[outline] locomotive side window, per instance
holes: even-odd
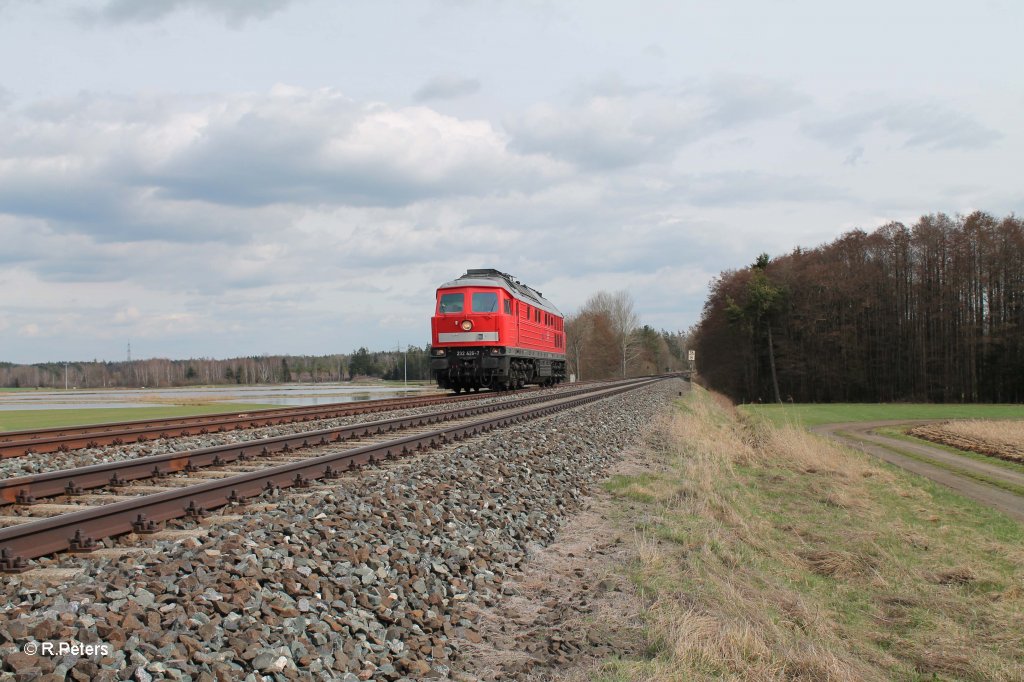
[[[503,299],[504,307],[504,313],[511,316],[512,312],[511,299]]]
[[[494,292],[474,292],[472,295],[472,311],[479,313],[492,313],[498,311],[498,295]]]
[[[458,313],[463,312],[464,306],[464,293],[449,293],[442,294],[439,305],[439,313]]]

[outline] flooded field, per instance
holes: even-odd
[[[226,386],[204,388],[128,389],[47,390],[7,391],[0,392],[0,410],[33,410],[156,407],[176,405],[224,404],[227,410],[232,403],[275,405],[316,405],[397,397],[436,392],[436,386],[401,386],[330,384],[286,384],[288,385]]]

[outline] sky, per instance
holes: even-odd
[[[372,0],[0,0],[0,361],[122,360],[130,342],[133,359],[341,353],[427,343],[435,288],[471,268],[490,267],[514,274],[569,314],[599,290],[630,292],[643,323],[676,332],[696,324],[712,278],[724,270],[745,267],[762,252],[778,255],[828,242],[843,233],[936,213],[1024,213],[1019,161],[1024,155],[1024,77],[1019,49],[1024,3],[999,0],[826,3],[801,0],[700,2],[641,0]]]

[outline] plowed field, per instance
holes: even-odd
[[[1007,421],[967,420],[929,424],[913,428],[909,433],[913,436],[948,446],[992,456],[1011,461],[1024,462],[1024,421]]]

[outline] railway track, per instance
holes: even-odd
[[[133,532],[143,534],[157,531],[162,522],[183,517],[201,518],[209,510],[259,495],[269,488],[308,487],[314,479],[335,479],[344,472],[498,428],[623,393],[659,381],[660,377],[593,385],[555,394],[543,393],[507,402],[461,407],[410,417],[403,417],[208,448],[109,463],[0,481],[0,503],[9,514],[0,518],[8,527],[0,529],[0,572],[19,572],[30,568],[28,560],[64,551],[92,551],[105,539]],[[300,448],[321,448],[324,453],[299,456],[293,453]],[[103,491],[87,498],[90,504],[76,504],[90,489]],[[45,499],[60,500],[56,503],[37,504]],[[32,509],[40,510],[44,516],[32,515]],[[136,485],[141,481],[154,481],[148,485]],[[407,433],[394,437],[399,430]]]
[[[221,432],[335,418],[440,404],[478,400],[489,395],[484,393],[459,396],[449,394],[375,400],[358,403],[333,403],[326,405],[268,409],[248,412],[232,412],[188,417],[131,421],[73,427],[61,427],[49,429],[0,432],[0,458],[16,457],[31,453],[62,452],[81,448],[139,442],[155,439]],[[534,392],[540,389],[523,389],[520,393]]]

